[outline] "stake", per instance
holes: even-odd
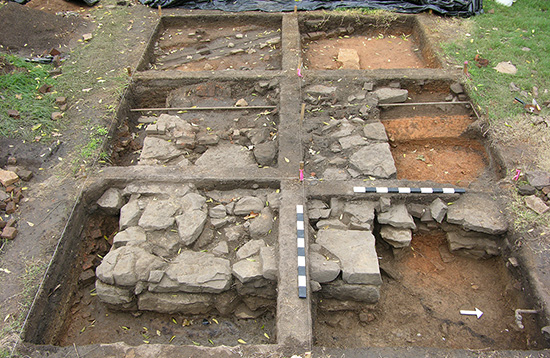
[[[431,105],[444,105],[465,104],[470,104],[470,102],[464,101],[457,101],[455,102],[426,102],[406,103],[395,103],[379,104],[377,105],[383,107],[404,106],[410,106]]]

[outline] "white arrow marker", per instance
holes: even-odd
[[[460,310],[460,314],[465,315],[472,315],[477,316],[478,320],[483,314],[483,312],[477,308],[475,308],[475,311],[467,310]]]

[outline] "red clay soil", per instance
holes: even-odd
[[[304,45],[304,64],[308,69],[327,70],[333,70],[338,69],[342,66],[341,62],[336,61],[340,49],[353,49],[357,51],[359,56],[360,69],[369,69],[424,68],[429,67],[421,57],[421,52],[417,45],[409,38],[399,37],[394,36],[381,38],[364,36],[357,36],[349,37],[335,38],[316,40]]]
[[[463,139],[439,139],[435,140],[403,142],[394,143],[395,147],[391,148],[397,171],[397,178],[402,179],[423,181],[428,180],[440,183],[451,184],[459,186],[467,186],[478,178],[489,164],[488,158],[483,144],[475,140]]]
[[[398,141],[417,140],[433,138],[450,138],[459,137],[467,128],[473,122],[468,115],[455,115],[451,116],[439,116],[435,117],[431,116],[427,117],[421,116],[388,120],[383,121],[388,136],[391,141]]]

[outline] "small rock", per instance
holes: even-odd
[[[346,49],[340,48],[339,51],[337,61],[342,63],[342,69],[360,69],[359,60],[359,56],[357,50],[351,49]]]
[[[8,226],[6,226],[2,231],[1,237],[2,239],[13,240],[16,236],[18,232],[18,231],[16,228]]]
[[[243,34],[239,33],[235,35],[235,38],[237,39],[241,39],[245,36]]]
[[[514,82],[510,82],[509,86],[509,90],[512,92],[516,92],[520,91],[520,89]]]
[[[461,84],[456,82],[452,84],[451,83],[450,90],[456,95],[461,94],[465,91],[464,90]]]
[[[8,110],[7,109],[7,113],[9,117],[13,118],[18,119],[20,118],[20,114],[19,111],[15,110],[10,110],[12,109]]]
[[[93,37],[94,36],[90,33],[85,33],[87,34],[83,34],[82,37],[83,41],[86,41],[84,42],[91,40]]]
[[[229,42],[227,46],[229,48],[234,48],[235,46],[235,44],[231,42]]]
[[[63,117],[63,113],[59,112],[53,112],[51,115],[51,119],[54,121],[61,120]]]
[[[204,70],[209,71],[213,70],[214,69],[213,65],[209,64],[211,63],[206,63],[204,67]]]
[[[441,223],[447,213],[448,207],[440,198],[437,198],[431,203],[430,208],[431,215],[433,219],[439,223]]]
[[[248,102],[243,98],[242,98],[238,100],[235,105],[237,107],[243,107],[248,106]]]
[[[378,96],[379,104],[394,103],[398,103],[405,102],[408,97],[408,91],[404,89],[386,88],[381,88],[373,92]]]
[[[0,183],[5,187],[7,187],[13,184],[19,180],[18,176],[15,172],[7,170],[0,169]]]
[[[372,82],[365,82],[363,85],[362,89],[368,91],[372,91],[374,87],[374,83]]]
[[[530,195],[525,198],[525,202],[526,206],[534,211],[538,214],[541,215],[543,214],[550,209],[540,198],[534,195]]]
[[[31,180],[33,176],[33,172],[29,170],[25,169],[18,169],[17,171],[17,175],[24,181],[29,181]]]
[[[494,69],[499,72],[501,73],[510,74],[516,74],[517,72],[517,68],[509,61],[505,61],[507,62],[502,62],[498,63],[496,67]]]
[[[217,256],[221,256],[225,255],[229,253],[227,241],[222,241],[216,246],[212,249],[212,253]]]
[[[62,105],[66,104],[67,100],[66,97],[56,97],[55,102],[58,105]]]
[[[522,50],[522,51],[527,52],[531,51],[531,49],[527,47],[523,47]]]
[[[520,185],[522,186],[518,187],[518,193],[521,195],[525,196],[534,195],[536,192],[536,188],[530,185]]]

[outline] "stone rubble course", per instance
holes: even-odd
[[[109,189],[99,198],[97,205],[105,212],[113,212],[118,207],[120,212],[119,231],[114,237],[111,250],[96,269],[96,285],[99,298],[112,306],[127,309],[135,308],[166,313],[204,314],[213,310],[232,314],[236,306],[228,308],[218,296],[226,292],[234,292],[237,298],[242,296],[232,288],[235,276],[236,281],[249,286],[239,286],[235,289],[248,295],[251,289],[258,289],[258,296],[264,295],[274,305],[272,283],[278,280],[277,253],[274,247],[268,247],[265,240],[272,241],[271,234],[275,224],[273,207],[278,205],[280,194],[267,190],[232,190],[228,192],[216,191],[209,192],[210,199],[198,193],[193,186],[182,186],[170,188],[171,197],[166,195],[168,187],[142,184],[131,184],[122,190],[114,188]],[[265,206],[267,197],[272,199],[273,206]],[[259,314],[255,309],[247,308],[254,317]],[[213,227],[220,232],[215,234]]]

